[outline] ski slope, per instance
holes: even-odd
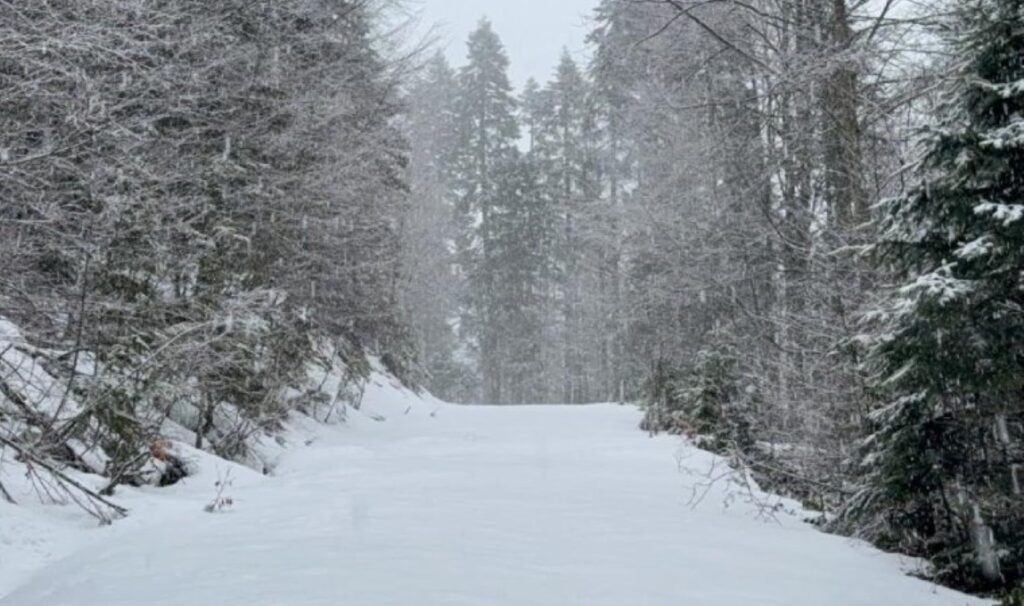
[[[608,405],[581,407],[456,407],[397,397],[369,403],[371,410],[341,428],[324,428],[308,446],[287,453],[271,479],[205,458],[201,475],[166,491],[126,489],[117,496],[134,514],[111,528],[85,532],[70,556],[50,564],[0,598],[0,606],[951,606],[989,604],[906,576],[900,559],[852,541],[822,534],[784,511],[767,520],[759,506],[769,497],[755,497],[724,480],[703,489],[714,458],[671,437],[650,438],[638,430],[639,412],[633,408]],[[213,515],[201,511],[215,494],[214,483],[229,473],[232,508]],[[692,500],[695,487],[704,499]]]

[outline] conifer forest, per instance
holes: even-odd
[[[633,480],[608,473],[594,487],[641,492],[645,448],[658,443],[716,461],[707,473],[668,459],[675,475],[696,475],[697,492],[757,503],[758,516],[796,516],[801,527],[920,563],[914,574],[963,598],[854,602],[858,587],[832,587],[828,604],[1024,604],[1024,0],[596,0],[586,16],[586,50],[551,58],[555,69],[517,86],[498,8],[457,45],[459,60],[418,27],[417,3],[398,0],[0,0],[0,605],[55,604],[3,571],[31,568],[16,535],[55,506],[111,528],[110,542],[131,542],[119,528],[157,508],[155,496],[213,472],[287,477],[301,466],[285,453],[335,439],[307,468],[355,469],[392,423],[417,451],[394,469],[446,470],[455,449],[412,434],[461,414],[453,436],[520,434],[559,466],[558,436],[581,441],[621,416],[633,427],[611,446],[579,442],[612,469],[631,455]],[[350,604],[621,604],[799,604],[793,598],[660,600],[639,591],[632,602],[566,597],[552,590],[527,599],[410,592],[400,600],[349,597]],[[232,479],[219,477],[207,512],[243,517],[256,497],[232,501]],[[121,587],[125,602],[96,597],[59,603],[95,606],[150,601]],[[167,594],[150,604],[235,604]],[[263,595],[267,606],[331,603]],[[383,505],[354,505],[360,525]],[[500,476],[512,462],[496,458],[486,473]],[[625,506],[608,521],[647,514]],[[686,543],[667,526],[658,541]]]

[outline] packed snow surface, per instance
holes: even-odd
[[[117,496],[134,514],[110,528],[87,531],[69,556],[39,570],[0,599],[1,606],[625,606],[958,606],[988,604],[907,576],[901,559],[852,541],[819,532],[785,509],[768,516],[765,506],[793,504],[754,494],[724,479],[706,487],[707,478],[726,473],[716,459],[671,437],[651,438],[636,429],[640,414],[635,408],[610,405],[579,407],[459,407],[430,403],[392,389],[393,398],[376,398],[344,427],[324,428],[308,445],[289,451],[269,479],[210,458],[198,462],[205,471],[184,485],[165,490],[124,490]],[[216,493],[214,484],[229,473],[230,507],[213,515],[202,510]]]

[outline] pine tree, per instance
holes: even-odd
[[[597,278],[588,261],[598,254],[592,241],[596,234],[595,203],[600,196],[593,145],[595,132],[591,104],[590,85],[568,52],[564,52],[551,82],[542,91],[536,91],[528,97],[532,140],[531,157],[541,173],[541,184],[560,217],[557,243],[553,251],[557,268],[557,295],[559,302],[562,379],[562,401],[576,404],[590,400],[593,391],[591,383],[597,373],[593,359],[600,350],[600,338],[594,335],[600,328],[591,307],[601,298],[596,288]]]
[[[488,270],[494,266],[492,257],[495,234],[494,206],[499,192],[495,172],[498,165],[514,158],[520,128],[515,116],[516,104],[507,75],[509,62],[502,43],[485,18],[470,36],[468,44],[468,63],[460,70],[458,78],[459,91],[457,116],[460,139],[456,180],[460,197],[458,206],[461,222],[458,246],[462,271],[467,278],[468,288],[466,316],[462,326],[476,342],[484,385],[484,398],[491,402],[501,402],[500,336],[497,331],[498,302],[495,297],[495,276]]]
[[[493,330],[498,338],[501,400],[494,403],[540,403],[545,401],[544,366],[545,329],[548,313],[552,230],[555,223],[549,200],[538,185],[536,169],[525,156],[516,155],[495,166],[495,178],[498,186],[493,207],[494,214],[492,247],[488,271],[494,278],[493,298],[495,313]]]
[[[625,279],[627,260],[625,240],[629,228],[627,224],[627,209],[630,203],[630,191],[637,182],[635,117],[638,111],[637,96],[633,94],[642,70],[638,68],[638,56],[644,50],[635,43],[646,35],[635,31],[640,7],[634,4],[629,10],[622,10],[619,0],[603,0],[595,10],[596,29],[588,36],[595,53],[588,70],[593,90],[593,111],[599,138],[597,160],[603,182],[604,211],[602,215],[605,237],[601,245],[606,254],[606,265],[603,271],[609,283],[604,336],[609,343],[611,371],[602,375],[612,382],[615,397],[620,400],[635,396],[641,387],[644,373],[648,370],[647,360],[631,351],[628,337],[630,313]]]
[[[403,304],[417,343],[420,363],[427,375],[425,383],[432,393],[447,401],[468,401],[475,393],[473,374],[458,358],[462,346],[454,328],[458,315],[462,285],[453,271],[457,260],[452,250],[456,235],[456,199],[454,162],[458,147],[456,105],[456,74],[442,54],[438,53],[429,62],[408,92],[409,110],[407,129],[411,148],[409,172],[410,192],[413,201],[404,220],[402,241],[404,277]]]
[[[941,122],[922,137],[922,159],[915,169],[916,183],[907,194],[888,203],[884,242],[878,247],[882,260],[901,278],[888,307],[878,314],[883,323],[871,355],[877,388],[887,402],[872,415],[873,430],[863,464],[866,486],[846,510],[847,523],[876,539],[931,558],[943,578],[963,584],[995,585],[1020,579],[1024,570],[1024,499],[1021,494],[1024,420],[1024,214],[1024,4],[1019,0],[982,0],[959,5],[952,44],[958,63],[943,106]]]

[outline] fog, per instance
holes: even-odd
[[[458,66],[464,60],[466,38],[482,17],[487,16],[506,45],[511,62],[510,77],[518,89],[529,77],[544,81],[551,75],[564,47],[578,59],[586,58],[585,45],[589,19],[598,0],[418,0],[410,7],[419,12],[425,30],[433,26],[433,33],[453,64]]]

